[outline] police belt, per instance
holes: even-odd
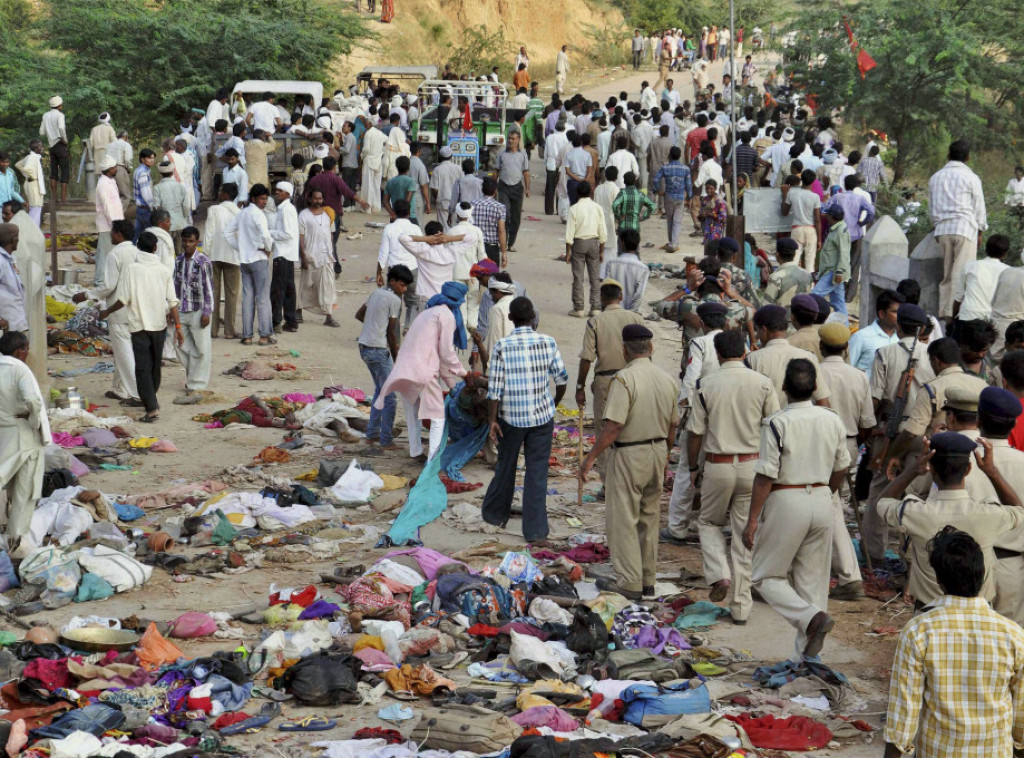
[[[613,443],[613,447],[620,448],[651,444],[661,442],[665,442],[666,438],[652,438],[638,441],[618,442]]]
[[[771,492],[779,490],[789,490],[810,489],[815,488],[828,487],[828,484],[824,483],[809,483],[807,484],[773,484],[771,487]]]
[[[610,370],[602,371],[595,372],[594,377],[600,377],[613,376],[617,374],[619,370],[618,369],[614,370]]]

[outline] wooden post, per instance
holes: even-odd
[[[58,257],[58,240],[56,216],[57,216],[55,192],[51,192],[49,204],[49,224],[51,248],[51,261],[50,265],[51,269],[50,273],[52,284],[57,285]]]

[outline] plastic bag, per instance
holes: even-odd
[[[193,612],[186,612],[171,622],[169,635],[172,637],[185,639],[209,636],[217,632],[217,624],[215,620],[205,613]]]
[[[570,631],[565,640],[566,646],[575,653],[583,655],[594,654],[607,649],[609,638],[608,630],[601,616],[586,606],[581,605],[575,607]]]
[[[543,576],[535,561],[529,553],[508,551],[505,555],[499,569],[504,574],[515,584],[526,582],[528,586]]]
[[[164,638],[157,629],[156,624],[151,622],[136,648],[135,653],[140,665],[147,671],[155,671],[165,664],[174,662],[179,658],[184,657],[183,652],[176,646]]]
[[[67,604],[75,595],[81,576],[81,572],[75,555],[67,553],[59,548],[47,547],[38,550],[29,555],[22,563],[20,569],[23,582],[34,584],[43,584],[47,587],[41,598],[46,608],[56,608]]]
[[[85,570],[99,575],[119,592],[130,590],[140,586],[150,579],[153,569],[143,564],[126,554],[102,545],[91,548],[83,548],[75,553],[81,566]]]
[[[115,594],[114,588],[105,580],[97,574],[89,573],[85,573],[83,576],[75,597],[75,602],[84,602],[94,600],[102,600]]]
[[[353,669],[361,663],[347,654],[325,653],[306,657],[286,670],[282,678],[285,690],[293,694],[300,704],[312,706],[316,705],[330,706],[359,701],[357,690],[357,679]]]
[[[378,490],[384,488],[384,482],[377,474],[372,471],[362,469],[354,458],[343,475],[335,483],[331,489],[332,495],[342,503],[364,503],[368,501],[374,489]]]

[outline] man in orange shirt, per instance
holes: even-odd
[[[530,84],[529,75],[527,71],[527,65],[524,63],[520,63],[517,70],[514,75],[513,80],[513,88],[517,91],[521,88],[528,89]]]

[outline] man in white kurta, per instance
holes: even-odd
[[[614,212],[612,208],[612,204],[621,191],[618,181],[621,177],[616,174],[616,179],[609,178],[606,168],[606,181],[600,184],[594,191],[593,199],[601,208],[604,214],[607,238],[605,258],[615,258],[618,254],[618,240],[615,225]],[[605,262],[602,262],[600,268],[600,276],[603,280],[605,274]]]
[[[468,328],[476,328],[479,305],[479,294],[473,295],[474,286],[478,286],[471,276],[470,271],[474,265],[482,261],[487,257],[483,242],[482,235],[474,224],[472,217],[472,206],[468,203],[460,203],[456,208],[456,217],[458,222],[449,229],[448,233],[452,235],[464,235],[471,231],[475,233],[475,243],[471,246],[461,248],[453,266],[452,279],[466,285],[468,290],[465,302],[462,307],[464,321]]]
[[[87,143],[92,156],[93,170],[97,179],[102,172],[100,168],[100,163],[106,155],[107,147],[117,139],[117,135],[111,124],[111,118],[109,113],[103,112],[99,117],[99,123],[92,128]]]
[[[383,174],[385,146],[388,138],[384,133],[370,124],[369,119],[363,119],[368,128],[363,136],[362,147],[360,153],[363,164],[362,175],[362,188],[363,198],[369,205],[368,212],[379,212],[381,208],[381,183]]]
[[[98,235],[97,248],[95,259],[95,284],[102,284],[105,271],[105,260],[112,246],[110,232],[113,221],[125,218],[116,181],[113,178],[116,172],[116,165],[112,157],[104,155],[98,166],[98,177],[95,191],[96,227]]]
[[[297,298],[299,310],[312,309],[326,315],[325,325],[338,326],[332,315],[336,299],[334,272],[333,244],[330,217],[323,207],[323,196],[320,190],[312,189],[307,199],[307,207],[298,216],[301,275]]]
[[[32,140],[29,144],[29,153],[16,164],[16,168],[21,172],[25,179],[22,190],[27,206],[28,214],[38,228],[41,223],[41,214],[46,192],[46,185],[41,156],[43,147],[41,140]]]
[[[28,326],[29,348],[27,362],[41,388],[45,390],[50,386],[46,368],[46,319],[45,294],[47,261],[46,256],[46,239],[33,218],[22,209],[12,217],[11,223],[19,227],[19,242],[14,257],[24,287],[25,307]]]
[[[20,332],[9,332],[0,337],[0,486],[6,493],[6,504],[0,508],[0,516],[8,549],[28,533],[35,505],[41,496],[45,462],[44,450],[50,439],[50,432],[42,395],[33,374],[25,362],[29,352],[28,338]]]

